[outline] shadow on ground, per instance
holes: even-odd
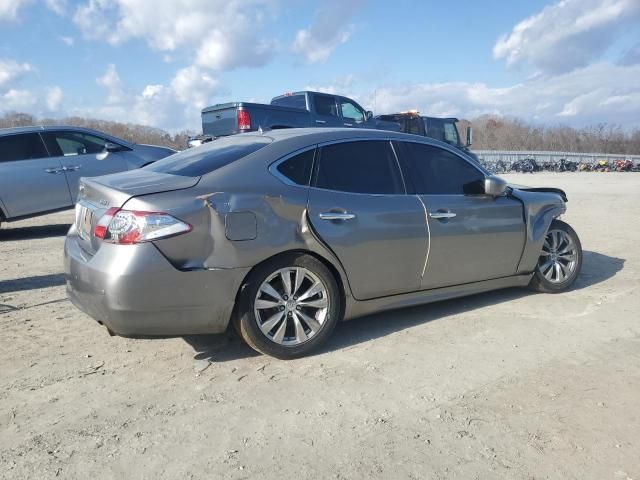
[[[63,274],[50,274],[46,275],[34,276],[0,281],[0,294],[39,289],[57,286],[65,285],[65,279]]]
[[[421,324],[520,298],[534,293],[524,288],[511,288],[423,305],[382,312],[339,324],[328,342],[314,353],[318,354],[346,348]],[[222,362],[259,355],[244,343],[235,333],[231,331],[223,335],[200,335],[184,337],[185,341],[193,347],[196,353],[194,358],[198,360],[209,360],[213,362]],[[584,251],[582,271],[572,289],[576,290],[587,288],[610,279],[623,269],[625,260],[590,251]]]
[[[70,227],[70,224],[54,224],[52,225],[43,225],[7,228],[0,229],[0,241],[9,241],[24,240],[62,236],[66,235]]]

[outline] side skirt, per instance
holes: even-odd
[[[512,287],[523,287],[528,285],[533,274],[525,274],[477,282],[409,293],[385,297],[364,301],[358,301],[352,298],[347,300],[347,305],[344,319],[348,320],[366,315],[383,311],[429,303],[500,289]]]

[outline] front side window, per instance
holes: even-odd
[[[106,139],[89,134],[70,131],[61,131],[59,132],[47,132],[43,134],[53,155],[60,156],[72,156],[90,154],[95,154],[104,152],[105,148]]]
[[[322,95],[314,95],[314,104],[315,110],[318,115],[338,117],[337,106],[334,97]]]
[[[420,194],[437,195],[451,194],[455,195],[470,194],[484,194],[484,174],[461,157],[441,148],[429,145],[409,142],[400,142],[400,151],[402,152],[403,162],[412,181],[416,193]]]
[[[0,162],[6,162],[20,160],[27,160],[32,159],[45,158],[49,156],[42,140],[38,133],[28,133],[24,134],[9,135],[0,137]]]
[[[345,120],[349,120],[358,123],[364,122],[364,112],[353,103],[347,100],[342,100],[341,105],[342,116]]]
[[[294,183],[303,186],[308,186],[310,181],[313,164],[315,149],[312,149],[294,156],[280,163],[277,167],[278,172]]]
[[[320,157],[316,175],[315,187],[320,188],[345,192],[371,194],[395,194],[404,193],[401,175],[391,146],[388,141],[358,141],[334,144],[322,147],[320,151]]]

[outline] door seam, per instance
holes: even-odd
[[[431,242],[430,227],[428,218],[428,214],[426,206],[420,196],[416,194],[416,197],[419,201],[423,208],[427,230],[427,251],[424,264],[422,270],[421,279],[423,279],[425,274],[428,261],[430,252]]]

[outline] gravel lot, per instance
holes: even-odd
[[[585,255],[583,272],[572,292],[549,296],[513,289],[376,315],[339,325],[327,348],[310,358],[285,362],[255,354],[232,335],[136,340],[113,337],[66,301],[61,265],[61,249],[72,211],[2,226],[0,241],[0,478],[32,479],[65,478],[187,479],[191,478],[480,479],[640,479],[640,247],[640,173],[504,175],[515,183],[562,187],[569,195],[567,219],[581,236]]]

